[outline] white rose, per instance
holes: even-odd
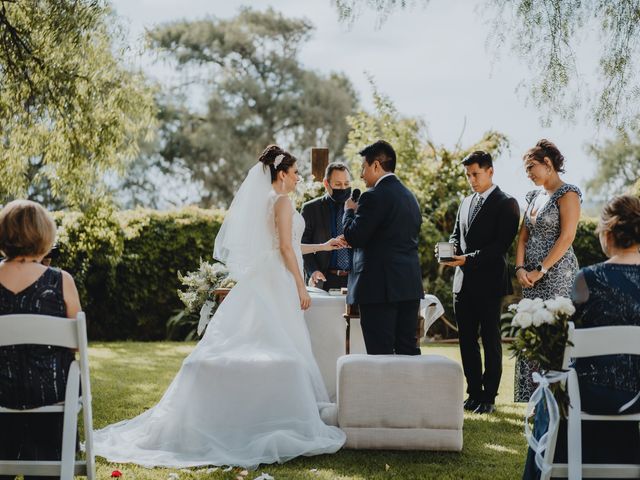
[[[519,312],[513,317],[512,325],[517,326],[521,328],[527,328],[531,326],[533,322],[533,315],[528,312]]]
[[[544,308],[544,301],[540,298],[536,298],[532,301],[532,305],[530,310],[532,313],[540,309]]]
[[[546,323],[551,324],[555,322],[555,317],[552,312],[544,308],[542,308],[533,313],[533,318],[532,322],[534,326],[538,327]]]
[[[529,312],[533,304],[533,300],[526,298],[520,301],[517,306],[517,311],[520,312]]]
[[[544,303],[546,308],[553,313],[557,313],[559,307],[558,303],[556,299],[549,299],[551,300],[546,300]]]
[[[573,315],[575,312],[575,308],[572,302],[569,298],[557,296],[555,300],[558,306],[557,309],[557,313],[561,314],[565,314],[569,316]]]

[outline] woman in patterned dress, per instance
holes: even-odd
[[[578,262],[571,246],[575,236],[580,213],[581,192],[576,186],[565,183],[558,174],[564,172],[564,157],[552,142],[543,139],[524,154],[524,163],[527,174],[534,184],[543,188],[529,192],[526,197],[527,204],[523,221],[518,239],[516,258],[516,277],[521,286],[524,298],[541,298],[545,300],[559,296],[570,297],[571,289],[578,270]],[[531,376],[536,367],[522,358],[518,357],[516,364],[514,390],[514,402],[527,402],[534,389]]]
[[[38,314],[62,317],[75,318],[81,309],[78,293],[73,278],[66,272],[43,265],[42,260],[51,251],[56,235],[55,223],[48,212],[37,203],[25,200],[16,200],[6,205],[0,213],[0,250],[5,257],[0,264],[0,315],[19,314]],[[75,355],[69,348],[27,344],[0,347],[0,406],[16,409],[28,409],[56,403],[64,400],[66,381],[69,367]],[[5,413],[0,415],[0,460],[59,460],[61,455],[63,413],[43,413],[37,414]],[[50,477],[26,476],[25,480],[45,479]],[[13,476],[0,476],[0,480],[13,479]]]

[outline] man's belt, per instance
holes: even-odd
[[[330,269],[329,268],[328,273],[341,277],[347,276],[349,275],[349,271],[347,270],[342,270]]]

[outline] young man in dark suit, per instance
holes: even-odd
[[[502,191],[492,180],[494,170],[491,155],[482,151],[476,151],[466,157],[463,161],[467,179],[474,193],[464,199],[458,211],[455,227],[450,239],[455,246],[454,260],[444,264],[456,268],[453,285],[455,314],[459,332],[459,341],[464,372],[467,382],[468,397],[464,404],[464,409],[478,413],[492,413],[495,409],[495,403],[502,372],[502,353],[500,327],[500,316],[503,297],[513,292],[507,264],[507,252],[517,233],[520,215],[517,201]],[[484,374],[482,368],[480,350],[478,342],[479,329],[485,356]]]
[[[419,355],[416,333],[420,300],[423,296],[422,277],[418,254],[418,237],[422,220],[420,209],[416,198],[400,181],[395,175],[396,157],[395,151],[389,143],[380,140],[362,150],[359,154],[363,157],[361,176],[369,190],[363,193],[357,203],[350,199],[345,203],[344,226],[344,237],[353,249],[353,268],[349,276],[347,303],[359,305],[362,327],[367,353],[372,354],[392,354]]]
[[[342,162],[332,162],[327,166],[323,183],[327,194],[303,204],[301,213],[305,221],[305,230],[302,237],[302,244],[321,244],[332,238],[340,236],[343,232],[343,218],[345,201],[351,196],[351,177],[348,167]],[[308,278],[309,285],[327,290],[346,287],[348,276],[352,263],[352,252],[350,248],[330,251],[321,251],[303,256],[304,268]]]

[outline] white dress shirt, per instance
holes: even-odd
[[[480,197],[483,197],[483,206],[489,195],[496,189],[497,185],[493,184],[484,193],[475,193],[466,197],[465,198],[462,203],[458,220],[460,223],[460,246],[463,251],[466,251],[466,235],[470,226],[468,219],[470,213]],[[456,267],[454,275],[453,288],[453,293],[460,293],[462,286],[464,273],[460,267]],[[482,207],[480,209],[481,212]]]
[[[387,173],[378,179],[374,186],[375,187],[385,178],[391,176],[395,176],[395,174],[391,172]]]

